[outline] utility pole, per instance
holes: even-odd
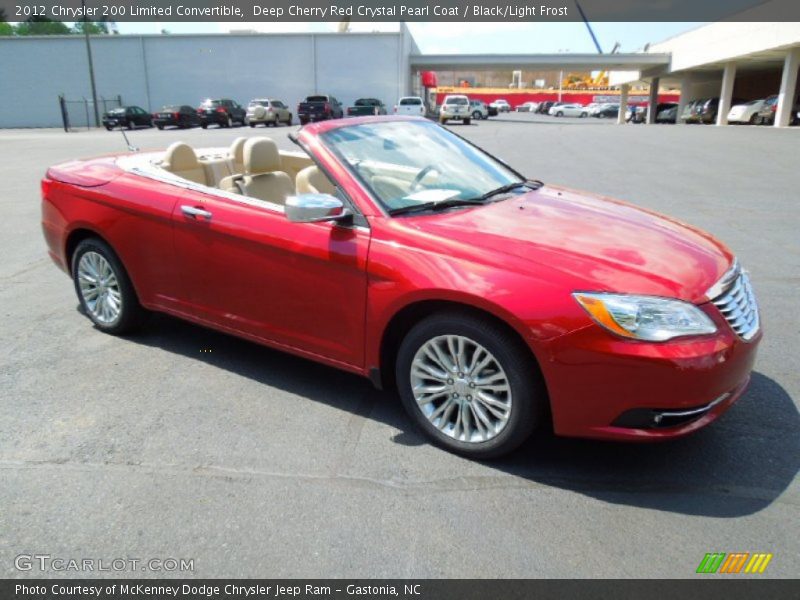
[[[87,52],[90,81],[93,103],[95,123],[96,128],[100,126],[100,121],[97,98],[93,61],[88,25],[89,23],[86,12],[85,0],[81,0],[82,4],[84,21],[84,33]]]

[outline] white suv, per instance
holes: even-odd
[[[471,124],[471,112],[470,103],[468,97],[464,95],[448,95],[441,106],[439,116],[440,123],[444,124],[449,120],[453,119],[460,120],[466,125]]]
[[[401,97],[398,102],[394,107],[394,113],[400,115],[425,116],[425,109],[423,99],[420,97],[415,97]]]

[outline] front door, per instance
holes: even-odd
[[[176,254],[190,310],[198,316],[224,328],[355,366],[363,366],[364,327],[366,298],[366,263],[370,236],[367,228],[342,226],[334,223],[291,223],[279,206],[243,198],[239,200],[190,190],[173,211]]]

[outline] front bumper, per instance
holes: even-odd
[[[540,361],[549,392],[555,430],[559,435],[615,440],[652,441],[686,435],[711,423],[723,413],[742,395],[749,381],[762,335],[760,331],[748,342],[736,335],[714,306],[709,304],[702,307],[718,326],[718,332],[711,336],[678,339],[663,343],[648,343],[617,338],[594,324],[554,340],[548,349],[549,360]]]

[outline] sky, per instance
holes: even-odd
[[[478,53],[482,54],[503,53],[520,53],[597,52],[584,22],[546,23],[508,22],[504,23],[474,22],[428,23],[407,23],[410,30],[422,53]],[[262,32],[319,32],[336,31],[336,22],[314,23],[287,22],[281,23],[256,22],[238,23],[121,23],[116,24],[120,34],[139,33],[160,33],[162,27],[172,33],[226,33],[232,30],[254,30]],[[625,23],[600,22],[591,24],[604,52],[610,52],[616,42],[621,43],[620,52],[640,51],[647,43],[655,43],[698,26],[703,23]],[[351,31],[397,31],[398,23],[368,23],[356,22],[351,24]]]

